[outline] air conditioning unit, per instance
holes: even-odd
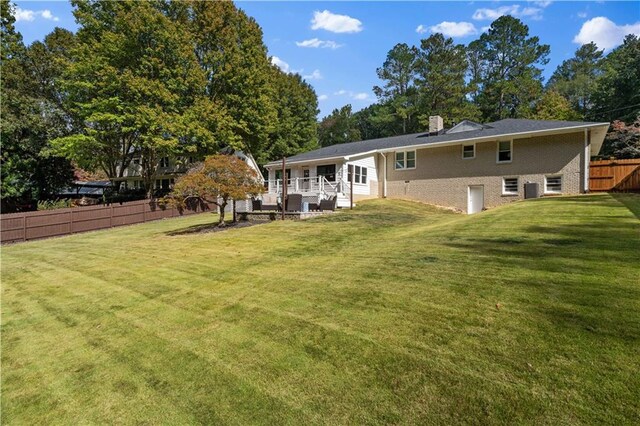
[[[534,183],[528,182],[524,184],[524,198],[526,199],[539,198],[539,183]]]

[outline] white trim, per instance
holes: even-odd
[[[457,145],[466,142],[473,142],[477,143],[489,141],[512,139],[547,135],[548,134],[555,134],[572,133],[580,129],[606,126],[608,130],[609,123],[597,123],[595,124],[567,127],[534,131],[513,133],[479,137],[473,138],[466,138],[449,141],[425,144],[419,144],[397,147],[388,148],[379,150],[379,152],[391,152],[399,149],[408,150],[436,147],[451,145]]]
[[[498,140],[496,143],[496,163],[499,164],[504,164],[511,163],[513,160],[513,139],[509,139],[511,140]],[[510,155],[509,156],[509,160],[500,161],[499,157],[500,153],[500,144],[505,142],[509,142],[510,145],[509,150]]]
[[[383,175],[383,198],[386,198],[387,194],[387,157],[385,153],[380,152],[380,154],[383,158],[384,160]]]
[[[545,175],[544,178],[544,194],[561,194],[563,193],[564,185],[564,179],[562,174],[551,174],[549,175]],[[547,189],[548,185],[548,178],[560,178],[560,190],[558,191],[550,191]]]
[[[462,149],[461,147],[462,152],[461,153],[462,157],[460,157],[464,160],[468,160],[475,159],[476,157],[476,143],[468,143],[466,144],[464,143],[461,145]],[[473,155],[470,157],[465,157],[464,154],[464,148],[469,146],[472,146],[473,148]]]
[[[393,159],[394,165],[394,170],[399,171],[403,171],[412,170],[416,169],[417,165],[417,154],[416,150],[402,150],[400,151],[394,151],[394,155]],[[414,166],[412,167],[407,167],[407,153],[408,153],[413,151],[414,155]],[[404,158],[403,163],[404,161],[404,167],[400,168],[398,168],[396,162],[397,162],[396,155],[400,153],[402,153]]]
[[[590,133],[588,129],[585,129],[584,132],[584,180],[583,184],[584,186],[584,193],[589,193],[590,173],[590,149],[591,151],[590,142]]]
[[[519,190],[520,180],[518,176],[504,176],[506,177],[502,177],[502,195],[508,196],[511,195],[517,195],[519,194]],[[505,182],[508,179],[515,179],[516,181],[516,191],[514,192],[507,192]]]

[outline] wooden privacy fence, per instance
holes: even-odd
[[[181,212],[176,208],[168,206],[163,206],[149,200],[140,200],[125,203],[85,207],[68,208],[52,210],[7,214],[0,215],[0,242],[4,243],[31,240],[109,228],[113,227],[140,223],[183,215],[188,215],[205,211],[216,211],[216,205],[204,205],[204,211],[200,207],[196,210],[185,209]]]
[[[625,159],[623,160],[607,160],[591,161],[590,166],[589,187],[590,191],[630,192],[640,191],[640,159]]]

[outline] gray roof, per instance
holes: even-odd
[[[445,132],[439,134],[419,133],[340,144],[334,145],[303,153],[287,158],[287,162],[298,162],[318,160],[340,157],[351,156],[372,151],[383,150],[419,145],[425,145],[489,137],[498,137],[518,133],[525,133],[538,131],[559,130],[574,127],[585,127],[597,125],[608,125],[608,123],[602,123],[570,121],[531,120],[527,119],[505,119],[485,124],[484,128],[480,129],[450,133]],[[278,164],[275,161],[269,164]]]

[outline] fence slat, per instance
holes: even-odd
[[[59,209],[55,210],[5,214],[0,216],[0,243],[24,241],[66,235],[78,232],[85,232],[145,222],[178,216],[185,214],[211,212],[212,208],[209,204],[205,204],[205,210],[192,211],[186,210],[181,213],[172,207],[164,207],[147,199],[117,204],[112,204],[100,206],[91,206]]]
[[[625,159],[623,160],[602,160],[590,162],[590,170],[589,187],[590,191],[640,191],[640,183],[636,177],[640,172],[640,159]]]

